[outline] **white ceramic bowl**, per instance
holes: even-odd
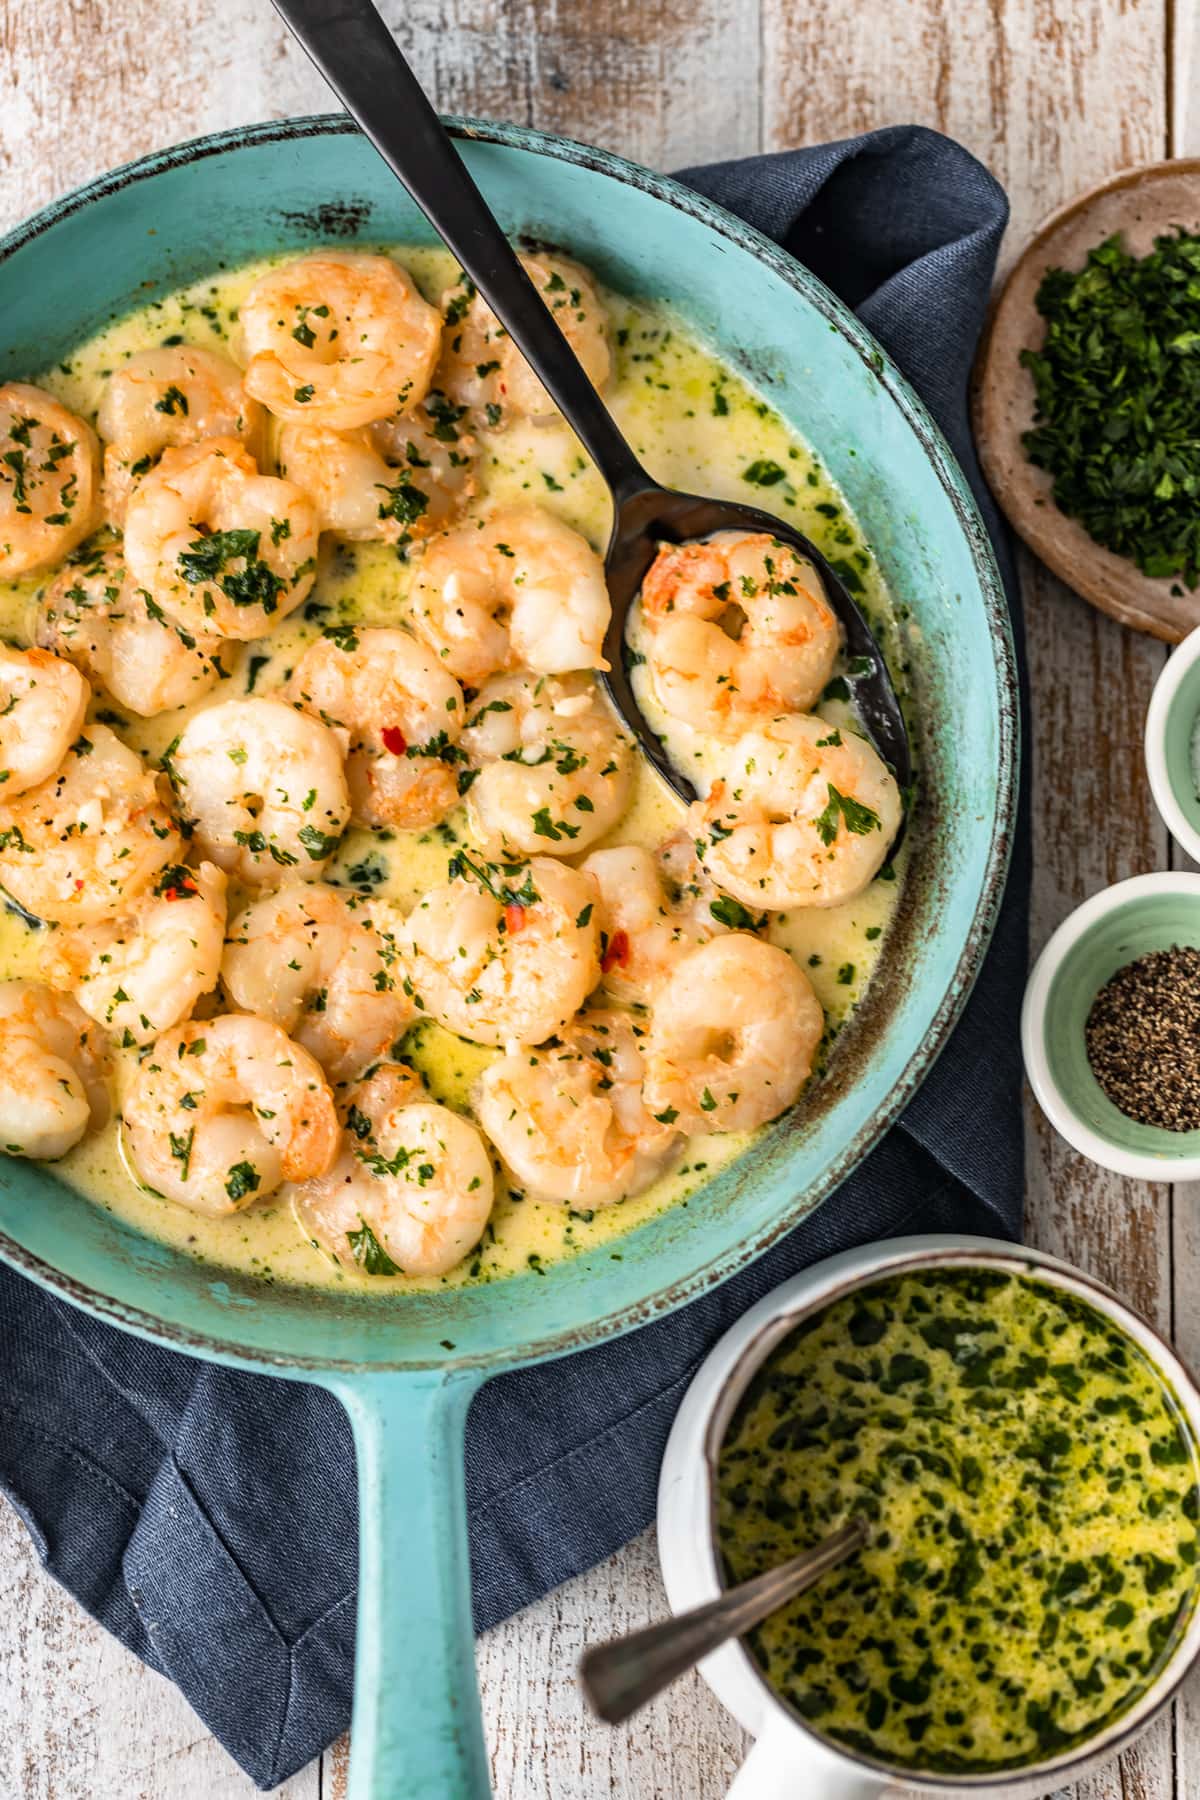
[[[658,1509],[659,1557],[670,1604],[677,1613],[717,1597],[722,1588],[713,1528],[713,1477],[717,1452],[736,1403],[767,1354],[800,1318],[856,1287],[906,1269],[949,1264],[980,1265],[1039,1277],[1078,1295],[1104,1314],[1140,1346],[1170,1383],[1195,1433],[1200,1439],[1200,1391],[1168,1345],[1109,1290],[1068,1265],[1035,1250],[984,1238],[925,1235],[857,1248],[816,1265],[770,1293],[736,1323],[715,1346],[693,1379],[671,1431],[660,1479]],[[1023,1770],[983,1776],[919,1776],[873,1764],[823,1740],[773,1693],[741,1641],[729,1643],[700,1663],[700,1673],[719,1699],[757,1740],[729,1793],[739,1800],[877,1800],[885,1794],[987,1794],[990,1799],[1041,1796],[1082,1776],[1111,1758],[1147,1727],[1200,1655],[1200,1606],[1168,1663],[1147,1693],[1087,1744]]]
[[[1144,954],[1176,945],[1200,946],[1200,873],[1168,871],[1134,877],[1099,892],[1070,914],[1050,938],[1034,965],[1026,990],[1021,1023],[1023,1056],[1033,1092],[1049,1120],[1072,1146],[1102,1166],[1129,1177],[1152,1181],[1200,1179],[1200,1131],[1177,1132],[1138,1123],[1119,1110],[1102,1090],[1087,1061],[1083,1027],[1096,993],[1120,967]]]
[[[1200,862],[1200,799],[1192,771],[1191,741],[1200,717],[1200,628],[1181,641],[1166,662],[1153,690],[1145,724],[1144,751],[1152,794],[1157,808],[1172,837],[1193,861]]]

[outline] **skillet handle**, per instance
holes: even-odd
[[[481,1378],[475,1373],[419,1373],[334,1376],[325,1383],[345,1407],[352,1425],[358,1466],[360,1533],[356,1661],[348,1800],[489,1800],[491,1793],[475,1670],[463,1456],[466,1413]]]

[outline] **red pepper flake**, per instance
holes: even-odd
[[[194,882],[188,880],[164,889],[162,897],[168,901],[175,901],[196,894],[199,890]]]
[[[628,933],[622,929],[614,932],[608,942],[601,960],[602,973],[608,973],[615,967],[627,967],[630,956],[630,943]]]
[[[384,747],[392,754],[397,756],[404,755],[408,749],[407,741],[401,731],[395,727],[387,727],[382,730],[381,735]]]
[[[505,906],[504,913],[506,929],[509,934],[514,934],[520,931],[524,926],[526,918],[526,908],[522,905],[515,903],[510,903]]]

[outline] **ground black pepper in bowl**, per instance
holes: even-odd
[[[1200,949],[1187,945],[1146,954],[1121,967],[1097,994],[1086,1021],[1086,1047],[1090,1066],[1105,1094],[1124,1114],[1138,1122],[1173,1131],[1200,1130]]]

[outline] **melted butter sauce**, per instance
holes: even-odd
[[[658,307],[605,294],[614,328],[615,377],[607,397],[622,428],[655,477],[680,487],[759,504],[800,527],[836,562],[884,639],[894,671],[902,677],[904,653],[898,625],[876,565],[841,496],[809,449],[759,396]],[[480,1246],[459,1268],[440,1278],[372,1277],[331,1258],[301,1235],[287,1203],[269,1200],[227,1219],[205,1219],[149,1194],[131,1177],[114,1122],[55,1166],[63,1179],[137,1228],[202,1259],[275,1280],[377,1291],[438,1288],[544,1269],[552,1260],[608,1242],[686,1198],[748,1145],[749,1134],[692,1137],[678,1166],[643,1193],[592,1213],[528,1200],[499,1178],[493,1215]],[[286,679],[305,645],[332,623],[393,624],[407,620],[409,568],[389,545],[340,543],[325,537],[311,599],[263,641],[229,648],[229,681],[193,706],[146,721],[122,715],[103,696],[92,709],[146,756],[161,758],[193,712],[231,695],[269,692]],[[32,377],[93,424],[108,373],[143,348],[180,340],[238,355],[237,310],[255,280],[281,257],[240,268],[175,293],[117,321],[56,368]],[[561,422],[482,434],[478,484],[486,505],[531,500],[557,513],[603,551],[612,517],[607,491],[570,429]],[[884,942],[903,876],[904,852],[862,896],[844,907],[772,916],[768,934],[798,958],[827,1012],[829,1045],[863,993]],[[408,906],[441,881],[457,843],[470,842],[461,809],[435,830],[419,833],[348,832],[327,876]],[[404,1048],[437,1099],[468,1112],[471,1084],[494,1054],[425,1021],[408,1034]],[[658,845],[683,819],[683,806],[643,763],[626,817],[606,841]],[[31,642],[35,601],[46,577],[0,584],[0,636],[16,644]],[[0,975],[37,975],[37,937],[12,913],[0,916]],[[458,277],[450,254],[434,249],[393,249],[432,302]],[[835,693],[817,709],[835,723],[848,724],[851,710]],[[117,1105],[135,1067],[129,1052],[117,1052]]]
[[[1190,1619],[1197,1595],[1198,1448],[1174,1394],[1137,1345],[1093,1307],[1045,1282],[990,1271],[945,1270],[887,1278],[847,1296],[802,1323],[769,1357],[744,1395],[719,1454],[717,1533],[730,1582],[741,1581],[793,1555],[856,1514],[870,1525],[868,1547],[750,1634],[751,1649],[770,1682],[817,1731],[888,1764],[950,1774],[1014,1768],[1054,1756],[1093,1735],[1132,1704],[1157,1677]]]

